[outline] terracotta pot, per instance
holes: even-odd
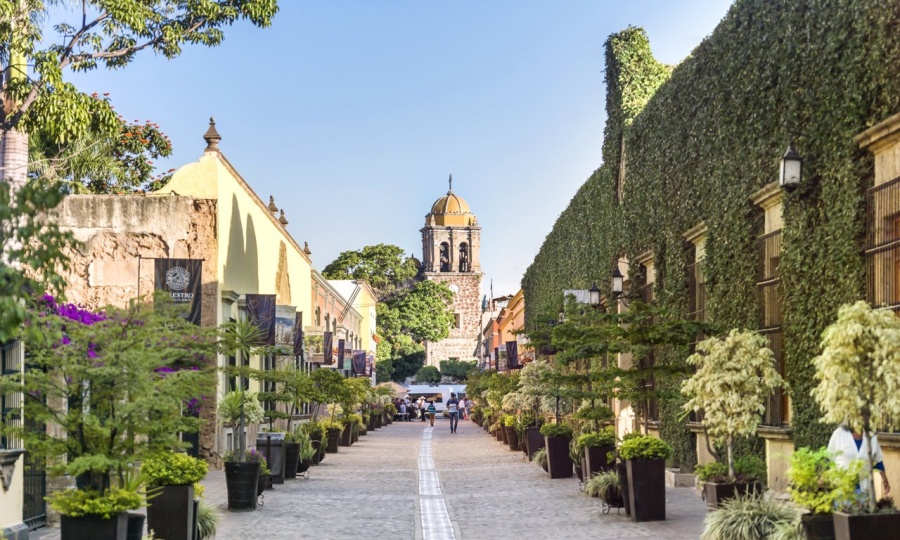
[[[628,479],[628,492],[630,500],[631,514],[633,521],[637,522],[665,520],[665,460],[661,459],[651,460],[626,460]]]

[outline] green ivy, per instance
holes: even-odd
[[[737,0],[717,28],[678,66],[670,70],[653,59],[645,31],[628,27],[606,40],[607,115],[601,165],[586,181],[557,220],[523,279],[528,329],[543,325],[563,305],[562,290],[607,283],[617,259],[653,251],[656,271],[655,303],[676,313],[687,315],[686,252],[682,234],[702,221],[708,226],[705,262],[708,319],[721,328],[758,328],[757,237],[763,232],[760,212],[751,205],[749,195],[777,179],[777,162],[791,139],[804,158],[804,188],[785,196],[782,260],[784,361],[791,394],[794,445],[820,447],[831,429],[818,421],[821,413],[809,397],[814,373],[809,360],[817,354],[821,332],[835,317],[838,306],[864,296],[864,191],[873,176],[873,159],[854,144],[852,137],[900,110],[900,3],[875,0]],[[680,403],[661,403],[660,434],[675,447],[674,464],[689,468],[696,460],[694,439],[680,417]],[[681,365],[688,352],[683,348],[663,351],[656,357],[660,364]],[[626,171],[622,202],[616,194],[621,165]],[[762,451],[761,439],[746,440],[746,450]],[[632,264],[629,279],[640,284],[639,270]]]

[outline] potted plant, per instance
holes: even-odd
[[[665,520],[665,461],[672,456],[672,447],[660,439],[647,435],[638,435],[624,440],[619,450],[620,456],[626,463],[630,515],[635,522]]]
[[[700,536],[700,540],[799,540],[803,538],[798,531],[799,516],[797,509],[791,505],[772,497],[767,497],[761,494],[738,496],[723,502],[720,508],[713,512],[708,512],[705,518],[703,530]]]
[[[149,457],[141,464],[141,471],[146,476],[149,487],[160,490],[147,507],[147,527],[161,538],[176,540],[193,540],[194,514],[194,484],[201,481],[206,476],[208,469],[206,462],[182,453],[166,452]]]
[[[787,474],[789,479],[788,490],[793,501],[798,505],[806,509],[808,513],[801,515],[801,523],[807,538],[811,540],[833,540],[835,536],[833,513],[835,506],[841,501],[853,500],[855,496],[855,489],[862,463],[858,462],[851,468],[838,468],[825,447],[815,450],[799,448],[792,453],[790,467]]]
[[[226,453],[224,461],[224,467],[226,475],[226,486],[228,494],[228,509],[235,511],[253,510],[257,507],[256,490],[260,469],[258,460],[248,462],[246,458],[248,454],[244,449],[244,436],[242,427],[248,423],[257,423],[262,421],[264,412],[255,392],[236,390],[225,394],[219,404],[218,412],[220,420],[224,426],[236,427],[237,432],[238,450]]]
[[[300,429],[308,436],[311,445],[316,451],[311,460],[311,464],[316,465],[325,458],[325,444],[323,443],[326,432],[325,425],[318,421],[312,420],[301,424]]]
[[[134,300],[125,308],[108,307],[99,313],[59,303],[47,295],[26,308],[28,323],[21,330],[29,367],[24,374],[0,375],[0,394],[18,393],[25,397],[22,413],[28,422],[0,423],[0,435],[20,438],[32,459],[48,464],[49,475],[74,477],[76,489],[50,495],[50,504],[64,516],[61,537],[120,538],[118,521],[128,524],[126,510],[138,508],[142,495],[121,486],[125,473],[153,453],[183,448],[179,433],[198,431],[200,419],[183,413],[185,404],[209,388],[214,380],[208,365],[216,356],[215,338],[210,330],[196,327],[180,317],[181,311],[159,297],[156,309],[151,303]],[[89,522],[106,530],[89,533],[82,528]]]
[[[551,478],[568,478],[572,476],[573,472],[573,463],[569,453],[569,448],[573,433],[571,427],[566,424],[547,423],[542,426],[540,431],[545,439],[545,446],[547,450],[549,472]]]
[[[272,488],[271,472],[264,454],[258,452],[254,449],[250,449],[248,457],[248,460],[257,461],[260,466],[260,471],[257,484],[257,497],[263,494],[264,491]]]
[[[327,419],[322,421],[322,424],[326,432],[326,437],[325,441],[326,453],[338,453],[342,434],[344,431],[344,425],[340,420]]]
[[[748,484],[749,479],[735,475],[733,448],[736,437],[755,435],[769,396],[778,388],[787,388],[786,382],[775,369],[775,355],[767,345],[767,339],[754,331],[732,329],[725,338],[711,337],[699,343],[696,348],[697,352],[687,358],[687,363],[697,368],[694,374],[683,383],[681,391],[688,400],[682,407],[689,412],[703,412],[702,423],[708,438],[726,447],[727,478],[716,477],[714,482],[707,482],[705,487],[708,507],[716,508],[719,501],[732,496],[759,488],[758,484]]]
[[[584,494],[594,497],[599,497],[607,507],[620,508],[624,507],[624,502],[618,474],[612,470],[607,470],[595,474],[588,479],[584,485]]]
[[[301,432],[300,443],[299,458],[296,473],[299,474],[304,474],[310,467],[318,454],[318,449],[307,434]]]
[[[588,478],[593,478],[598,472],[607,471],[613,468],[614,462],[610,462],[608,458],[609,454],[615,451],[615,438],[614,428],[610,426],[599,431],[586,433],[578,437],[578,445],[584,449],[584,475]]]
[[[733,466],[734,472],[733,476],[728,474],[728,467],[725,463],[715,462],[697,466],[694,472],[701,485],[702,496],[707,503],[708,510],[716,510],[723,501],[738,495],[745,495],[762,492],[766,473],[766,467],[762,459],[756,456],[735,457]]]
[[[532,461],[540,467],[546,472],[549,472],[547,448],[541,448],[532,455]]]
[[[583,483],[585,479],[584,470],[584,447],[580,445],[577,437],[573,437],[570,441],[569,446],[569,455],[574,467],[575,474],[579,481],[579,483]]]
[[[505,433],[506,433],[506,442],[510,450],[518,451],[519,442],[516,427],[516,415],[504,415],[502,421]]]
[[[864,538],[872,540],[893,538],[900,529],[900,514],[892,508],[882,510],[876,500],[873,478],[872,434],[878,431],[892,431],[900,420],[900,375],[900,320],[892,311],[874,310],[864,301],[840,307],[836,322],[824,330],[821,343],[822,354],[813,359],[818,383],[811,394],[824,412],[822,420],[829,423],[844,425],[862,435],[869,451],[862,469],[867,482],[861,482],[866,488],[857,504],[850,504],[834,514],[836,538],[855,539]]]

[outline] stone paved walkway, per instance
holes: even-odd
[[[598,539],[639,538],[658,540],[697,540],[706,508],[692,488],[667,489],[667,521],[635,524],[623,514],[602,515],[600,501],[580,494],[577,478],[552,480],[536,465],[523,461],[521,452],[511,452],[470,421],[460,421],[458,433],[450,434],[448,420],[438,420],[431,434],[431,447],[439,488],[428,487],[428,463],[420,454],[424,425],[419,421],[395,423],[365,436],[350,448],[342,447],[340,454],[329,454],[321,464],[310,469],[310,479],[289,480],[265,493],[264,506],[248,513],[227,512],[224,472],[212,471],[205,482],[207,499],[220,508],[222,518],[217,539],[312,539],[321,540],[360,539],[424,540],[448,538],[463,540]],[[453,531],[440,528],[423,531],[421,508],[426,506],[426,523],[432,522],[429,508],[440,508],[443,501]],[[49,529],[36,538],[46,540],[59,537]]]

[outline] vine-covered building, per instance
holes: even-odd
[[[481,331],[480,306],[481,280],[480,247],[481,229],[467,202],[452,191],[452,176],[450,176],[448,193],[435,201],[426,217],[426,224],[421,230],[423,246],[422,272],[425,279],[447,284],[454,293],[452,309],[455,316],[455,322],[448,337],[438,342],[425,342],[427,365],[438,366],[441,360],[455,359],[467,361],[475,358]]]
[[[824,446],[833,427],[820,422],[821,413],[810,394],[815,381],[811,359],[818,354],[821,334],[842,305],[862,298],[885,309],[900,307],[900,116],[900,3],[869,0],[822,2],[786,0],[737,0],[717,28],[679,65],[671,69],[653,59],[645,31],[632,27],[609,37],[606,43],[607,118],[601,165],[584,183],[561,214],[523,278],[527,324],[533,325],[559,311],[564,291],[608,283],[615,265],[627,273],[627,297],[646,300],[686,317],[712,322],[724,329],[749,328],[764,333],[776,355],[779,369],[791,385],[790,394],[771,395],[758,437],[742,442],[742,451],[766,456],[770,487],[783,489],[789,457],[794,448]],[[688,468],[710,459],[698,425],[682,419],[681,401],[675,399],[643,406],[617,403],[620,423],[632,413],[649,416],[651,430],[675,446],[674,464]],[[801,185],[790,193],[779,186],[779,161],[791,141],[803,159]],[[891,482],[900,482],[900,437],[888,433],[881,438]],[[690,351],[685,347],[656,351],[647,361],[681,367]]]

